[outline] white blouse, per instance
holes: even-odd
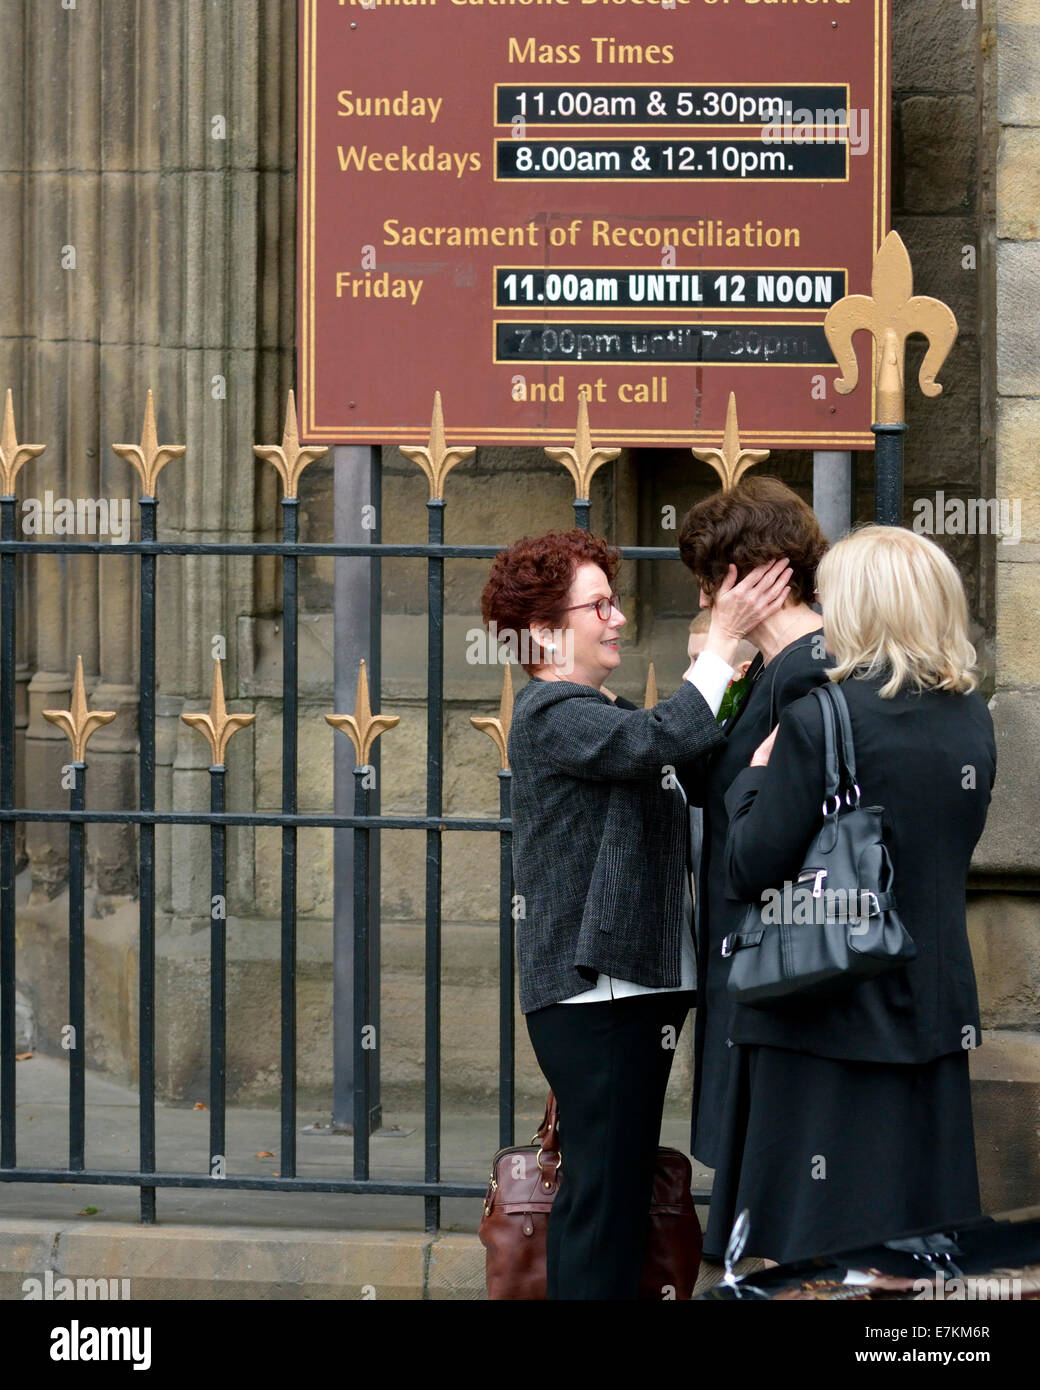
[[[636,995],[695,990],[697,981],[696,960],[692,931],[688,930],[682,934],[681,983],[674,987],[649,987],[599,973],[595,987],[560,1001],[564,1004],[578,1004],[610,1001]],[[735,670],[713,652],[703,651],[697,658],[687,679],[699,690],[714,715],[717,715],[728,684],[733,678]],[[685,919],[690,923],[692,916],[692,897],[689,884],[689,876],[685,875]],[[676,782],[684,800],[686,799],[680,783]]]

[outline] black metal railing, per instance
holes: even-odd
[[[283,541],[248,543],[170,543],[157,541],[155,497],[140,497],[140,542],[15,540],[15,496],[0,496],[0,1181],[139,1186],[141,1221],[155,1221],[157,1188],[213,1186],[280,1192],[365,1193],[424,1198],[426,1230],[438,1229],[442,1197],[480,1197],[485,1185],[441,1180],[441,903],[443,836],[456,831],[482,831],[499,835],[499,1143],[515,1143],[514,931],[512,893],[510,773],[500,770],[498,818],[443,815],[444,566],[456,559],[492,559],[500,545],[444,545],[444,499],[428,501],[428,543],[298,543],[298,499],[282,498]],[[204,1174],[156,1168],[155,1079],[155,826],[210,826],[211,903],[226,901],[226,831],[228,826],[281,828],[280,1086],[281,1146],[279,1176],[251,1176],[226,1170],[226,1116],[226,933],[223,913],[210,912],[210,1170]],[[427,569],[428,657],[426,814],[370,815],[364,766],[355,767],[353,815],[299,813],[297,796],[298,644],[297,561],[305,557],[425,558]],[[282,559],[283,643],[282,802],[279,814],[226,810],[224,765],[210,766],[210,811],[163,811],[155,807],[156,569],[158,556],[278,556]],[[86,809],[86,761],[77,761],[68,810],[46,810],[15,806],[15,684],[16,558],[46,554],[111,556],[139,556],[140,596],[139,804],[136,810],[94,811]],[[318,827],[354,831],[353,1168],[349,1179],[311,1178],[297,1175],[296,887],[298,830]],[[375,1051],[361,1044],[361,1030],[372,1017],[379,982],[369,969],[371,836],[402,829],[426,831],[425,1064],[425,1144],[423,1180],[403,1181],[370,1176],[369,1152]],[[138,1169],[116,1170],[89,1167],[85,1143],[85,836],[87,824],[137,826],[139,838],[139,1027],[140,1129]],[[17,1164],[15,1047],[15,829],[18,822],[60,822],[69,825],[69,1018],[74,1046],[70,1049],[68,1164],[42,1168]],[[621,552],[632,560],[675,559],[673,547],[628,547]],[[574,502],[575,524],[589,529],[589,502]]]

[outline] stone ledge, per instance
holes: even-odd
[[[483,1250],[475,1236],[369,1231],[327,1232],[241,1227],[134,1226],[130,1224],[7,1219],[0,1221],[0,1299],[19,1300],[26,1298],[25,1279],[44,1280],[47,1269],[54,1279],[128,1279],[130,1299],[170,1300],[368,1300],[479,1299],[484,1297]]]
[[[64,1292],[59,1279],[130,1279],[129,1300],[301,1300],[486,1301],[484,1250],[477,1235],[363,1232],[331,1233],[244,1227],[228,1228],[135,1226],[78,1222],[63,1226],[44,1220],[0,1220],[0,1300],[24,1300],[24,1281],[32,1277],[44,1284],[49,1269],[51,1290]],[[722,1268],[704,1263],[694,1292],[701,1292],[721,1279]],[[737,1265],[742,1275],[761,1267],[761,1261],[748,1259]],[[708,1211],[702,1206],[697,1210],[703,1227]]]

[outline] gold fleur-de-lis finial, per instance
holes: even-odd
[[[399,716],[372,715],[370,704],[366,665],[362,658],[359,669],[354,715],[343,715],[337,714],[325,715],[326,722],[336,729],[348,734],[355,748],[358,767],[368,766],[368,759],[372,744],[381,733],[396,726],[400,721]]]
[[[72,744],[73,762],[84,762],[87,741],[97,729],[117,718],[115,711],[89,711],[87,707],[83,674],[82,657],[78,655],[70,710],[42,710],[44,718],[60,727]]]
[[[649,662],[644,701],[644,708],[651,708],[658,703],[658,690],[654,662]]]
[[[871,296],[851,295],[836,302],[826,314],[824,325],[826,336],[842,374],[834,382],[835,388],[840,394],[850,394],[858,385],[859,369],[852,336],[861,328],[870,331],[877,345],[876,408],[878,424],[902,424],[905,419],[904,380],[905,344],[907,336],[918,332],[928,339],[928,348],[919,370],[919,386],[924,395],[931,397],[941,394],[942,386],[934,380],[956,340],[958,326],[950,307],[935,298],[913,295],[912,268],[907,250],[897,231],[890,232],[874,258],[871,281]]]
[[[503,686],[498,716],[470,717],[470,722],[477,729],[486,733],[495,743],[499,751],[501,771],[509,770],[508,752],[507,745],[513,710],[513,693],[510,664],[506,663],[504,671]]]
[[[447,448],[440,391],[435,391],[429,439],[426,446],[400,446],[400,452],[423,470],[428,482],[431,501],[442,500],[444,484],[447,474],[459,463],[473,456],[476,452],[474,447]]]
[[[722,448],[695,449],[690,450],[697,459],[710,465],[721,479],[724,493],[733,490],[746,470],[769,457],[770,450],[755,450],[742,448],[740,442],[735,394],[731,392],[729,396]]]
[[[300,446],[294,391],[289,391],[281,445],[254,445],[253,452],[257,457],[274,465],[282,481],[284,499],[296,499],[300,475],[307,466],[328,452],[327,446]]]
[[[589,500],[591,479],[602,465],[619,457],[621,449],[592,448],[587,399],[582,394],[579,398],[578,414],[574,446],[558,448],[547,448],[543,451],[552,460],[563,465],[570,474],[574,483],[576,502]]]
[[[140,476],[143,496],[154,497],[158,475],[168,462],[185,454],[186,445],[158,444],[152,390],[148,389],[141,440],[139,444],[112,444],[113,451],[134,466]]]
[[[2,429],[0,432],[0,474],[3,495],[13,495],[17,475],[24,463],[40,455],[46,448],[46,444],[20,444],[17,439],[14,416],[12,392],[10,388],[6,392]]]
[[[229,715],[226,708],[220,658],[215,658],[209,713],[182,713],[181,718],[186,724],[200,731],[209,742],[214,766],[224,766],[227,743],[233,733],[255,721],[256,715],[243,713]]]

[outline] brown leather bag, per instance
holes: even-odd
[[[530,1145],[501,1149],[494,1157],[478,1235],[486,1250],[486,1287],[490,1300],[544,1300],[546,1296],[546,1237],[551,1206],[561,1184],[563,1164],[558,1135],[559,1116],[555,1096],[550,1089],[543,1121]],[[701,1259],[702,1234],[691,1194],[692,1169],[689,1159],[678,1150],[659,1146],[651,1199],[650,1222],[639,1297],[646,1300],[691,1299]]]

